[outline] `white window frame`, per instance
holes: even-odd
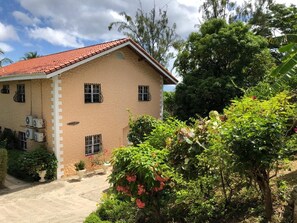
[[[101,84],[93,83],[85,83],[84,86],[84,102],[87,103],[102,103],[103,99],[101,91]],[[86,101],[86,95],[90,96],[91,101]],[[90,87],[90,91],[92,92],[87,92],[87,87]],[[95,92],[96,89],[95,86],[97,87],[98,85],[98,92]],[[98,96],[98,100],[95,100],[95,95]]]
[[[85,154],[86,156],[96,154],[102,151],[102,135],[100,134],[95,135],[85,136]],[[96,147],[97,145],[98,147],[98,151],[95,151]],[[96,140],[97,138],[97,142]]]

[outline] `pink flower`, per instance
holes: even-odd
[[[296,127],[293,129],[296,134],[297,132],[297,127]]]
[[[136,199],[136,203],[137,207],[141,209],[145,207],[145,203],[140,200],[141,199]]]
[[[130,182],[135,182],[137,177],[135,176],[137,175],[130,175],[126,176],[127,181]]]
[[[129,187],[117,186],[116,189],[118,192],[122,192],[128,195],[129,197],[131,194],[129,191]]]
[[[144,185],[138,184],[137,188],[138,186],[138,195],[141,195],[146,192],[145,191]]]

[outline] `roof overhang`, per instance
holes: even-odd
[[[48,79],[79,66],[86,63],[103,56],[109,54],[126,46],[129,46],[144,58],[148,61],[148,63],[154,67],[158,72],[170,82],[171,81],[172,82],[168,84],[177,84],[179,80],[175,79],[172,75],[170,75],[168,71],[166,72],[165,68],[162,68],[162,66],[153,60],[151,56],[150,56],[138,47],[131,40],[126,42],[112,48],[80,61],[65,67],[49,73],[48,74],[44,73],[21,74],[14,75],[0,76],[0,82],[13,81],[27,80],[42,79]]]

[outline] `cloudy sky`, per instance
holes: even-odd
[[[124,11],[133,16],[137,8],[139,8],[139,0],[38,0],[0,0],[0,48],[5,52],[5,56],[17,62],[26,52],[37,51],[39,55],[43,55],[85,46],[124,37],[115,30],[108,32],[108,26],[111,22],[122,20],[118,13]],[[199,18],[198,7],[202,0],[155,0],[156,8],[167,9],[169,20],[177,24],[177,33],[182,37],[186,39],[189,33],[196,30],[195,25],[199,23]],[[154,5],[154,0],[141,0],[144,11],[149,11]],[[280,1],[278,2],[294,2],[294,0]]]

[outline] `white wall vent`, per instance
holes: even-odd
[[[42,128],[44,125],[43,119],[34,118],[33,121],[33,126],[36,128]]]

